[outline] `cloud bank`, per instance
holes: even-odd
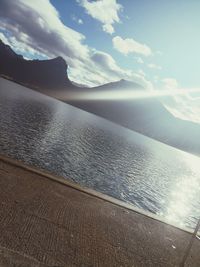
[[[42,57],[51,58],[58,56],[61,56],[65,59],[69,66],[69,75],[70,79],[82,84],[93,86],[112,81],[115,81],[123,78],[136,81],[146,87],[150,85],[150,83],[144,79],[144,77],[130,70],[122,69],[110,55],[101,51],[98,51],[90,47],[85,43],[86,39],[84,35],[64,25],[61,20],[58,12],[49,0],[36,0],[32,1],[20,0],[0,0],[0,25],[1,39],[19,53],[27,53],[34,58]],[[116,20],[114,18],[109,23],[111,23]]]
[[[147,66],[151,69],[160,70],[163,68],[161,66],[151,63],[147,64]]]
[[[152,53],[151,48],[146,45],[147,44],[142,44],[138,42],[131,38],[124,39],[119,36],[115,36],[112,40],[113,44],[113,47],[121,53],[125,55],[127,55],[131,53],[136,53],[144,56],[148,56],[152,55]]]
[[[123,9],[122,5],[118,4],[116,0],[105,0],[91,1],[93,2],[86,0],[77,0],[78,3],[85,9],[86,13],[103,24],[102,29],[106,32],[112,35],[115,31],[113,25],[115,23],[120,23],[119,12]]]

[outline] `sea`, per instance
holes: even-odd
[[[84,187],[92,189],[120,200],[144,211],[158,216],[164,220],[179,227],[194,229],[200,216],[200,158],[191,154],[179,150],[120,126],[111,122],[62,102],[7,80],[0,78],[0,154],[19,160],[27,164],[60,176]]]

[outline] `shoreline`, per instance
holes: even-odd
[[[11,159],[0,158],[0,206],[0,266],[7,266],[128,266],[149,266],[180,266],[183,257],[191,238],[191,234],[182,230],[118,204],[94,195],[71,185],[49,174],[44,173],[36,169],[24,165]],[[198,266],[200,259],[199,251],[200,247],[200,242],[196,239],[185,266]]]
[[[181,230],[192,234],[194,231],[194,229],[187,227],[182,227],[176,224],[174,224],[166,220],[165,219],[165,218],[154,213],[137,207],[124,201],[118,199],[108,195],[104,194],[93,189],[88,188],[78,184],[79,183],[72,182],[72,179],[63,178],[63,177],[53,174],[45,170],[40,169],[33,166],[29,165],[26,164],[21,161],[7,157],[7,156],[0,154],[0,161],[2,161],[32,172],[36,174],[40,175],[53,181],[72,188],[90,195],[108,202],[119,206],[125,208],[129,210],[143,215],[153,219],[172,226]],[[200,235],[200,229],[197,234]]]

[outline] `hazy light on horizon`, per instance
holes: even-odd
[[[74,101],[79,100],[98,101],[102,100],[107,101],[130,100],[144,99],[149,98],[160,98],[169,96],[184,95],[188,95],[191,93],[200,93],[200,88],[182,88],[170,90],[166,90],[160,89],[161,90],[142,91],[139,88],[138,90],[134,88],[134,90],[129,89],[117,91],[111,90],[104,90],[96,92],[91,90],[92,91],[84,92],[73,92],[68,95],[69,96],[63,95],[60,99],[64,101],[70,100]]]

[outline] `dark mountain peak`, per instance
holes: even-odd
[[[143,86],[137,83],[123,79],[100,86],[92,88],[86,88],[69,80],[67,74],[67,64],[62,57],[58,57],[46,60],[25,60],[22,56],[18,55],[7,45],[0,40],[0,75],[13,80],[48,95],[64,100],[68,103],[110,120],[114,122],[160,141],[183,150],[200,155],[199,137],[200,133],[200,126],[191,122],[183,121],[172,116],[164,106],[157,99],[151,98],[133,100],[129,99],[114,101],[105,99],[96,101],[87,100],[81,97],[84,93],[87,95],[92,92],[105,92],[110,90],[114,95],[116,91],[123,93],[123,90],[144,90]]]
[[[60,56],[57,57],[50,60],[53,61],[53,62],[61,65],[67,69],[68,66],[65,60]]]
[[[123,86],[127,87],[140,89],[144,89],[143,85],[142,87],[141,85],[129,80],[122,79],[119,81],[117,82]]]
[[[124,83],[133,83],[131,81],[123,79],[120,80],[116,82],[121,83],[123,84]]]
[[[2,58],[2,54],[5,54],[9,57],[17,57],[19,59],[23,59],[23,56],[21,55],[16,54],[11,48],[10,46],[4,43],[3,42],[0,38],[0,55]]]
[[[117,90],[121,90],[128,89],[133,90],[131,89],[136,90],[144,90],[145,88],[141,85],[132,81],[127,80],[123,79],[113,82],[108,83],[100,86],[94,87],[95,89],[108,90],[113,90],[111,89]]]
[[[49,66],[53,67],[52,66],[56,67],[55,66],[59,67],[58,66],[64,70],[65,70],[66,73],[68,66],[65,60],[61,57],[57,57],[55,58],[49,59],[39,60],[41,59],[28,60],[28,62],[29,62],[40,65],[46,65],[47,67]]]
[[[42,60],[26,60],[21,56],[15,53],[9,46],[5,44],[0,39],[0,74],[6,76],[6,77],[40,91],[44,90],[49,90],[53,89],[58,90],[63,89],[67,87],[70,88],[76,87],[72,84],[67,75],[67,70],[68,66],[65,60],[60,56],[52,59]]]
[[[6,45],[0,38],[0,48],[9,48],[12,52],[12,50],[9,45]]]

